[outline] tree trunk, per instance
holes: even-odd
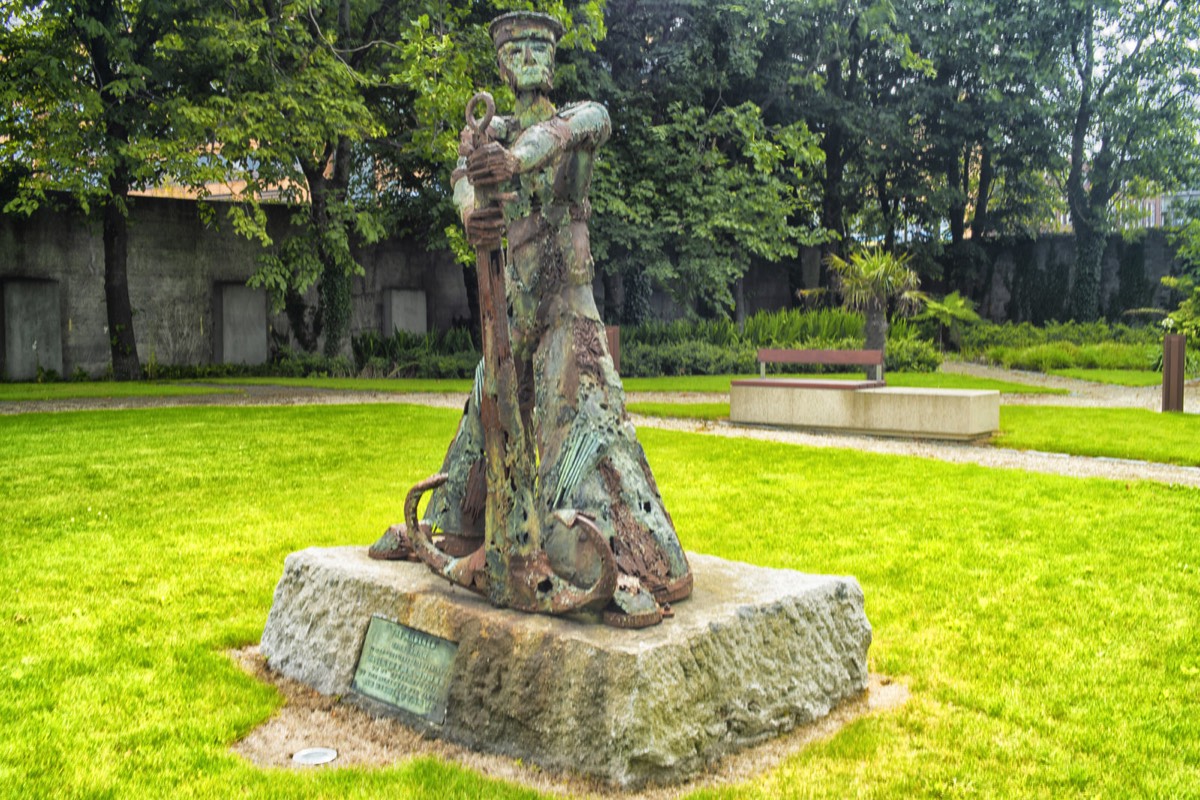
[[[886,344],[886,334],[889,327],[886,314],[886,307],[883,303],[873,302],[865,308],[865,350],[885,350]]]
[[[137,351],[127,274],[128,252],[128,221],[121,201],[128,197],[128,188],[118,176],[110,180],[110,196],[103,206],[103,230],[102,234],[105,266],[105,296],[113,373],[115,380],[137,380],[143,376]]]
[[[1103,238],[1099,221],[1089,200],[1085,177],[1086,143],[1092,115],[1092,80],[1094,49],[1093,27],[1094,9],[1089,2],[1084,9],[1085,39],[1081,54],[1080,74],[1081,82],[1080,96],[1072,131],[1070,163],[1066,186],[1070,217],[1076,240],[1076,254],[1075,277],[1070,299],[1071,317],[1077,321],[1092,321],[1098,316],[1099,300],[1100,268],[1103,252]],[[1097,177],[1092,169],[1092,180]]]
[[[351,291],[352,277],[340,253],[329,252],[325,237],[321,236],[320,252],[323,267],[319,290],[323,332],[325,337],[323,351],[325,356],[331,358],[340,355],[349,332],[352,302]],[[333,220],[329,211],[329,204],[344,202],[348,191],[350,158],[348,140],[344,137],[339,137],[333,149],[331,178],[323,183],[320,212],[321,224],[319,230],[323,232],[335,225],[344,226],[342,222]],[[348,244],[351,234],[350,229],[342,232]],[[315,192],[313,199],[315,213],[317,198]]]
[[[885,177],[881,176],[876,179],[876,188],[878,203],[884,226],[884,250],[889,253],[894,253],[896,246],[896,228],[895,211],[899,203],[890,195]]]
[[[738,277],[734,283],[735,319],[737,327],[738,333],[744,333],[745,329],[746,316],[746,306],[744,286],[745,282],[744,275]]]
[[[821,226],[833,234],[821,247],[822,255],[819,279],[819,286],[829,286],[826,258],[831,255],[843,256],[844,251],[845,233],[843,185],[846,162],[846,133],[842,124],[836,118],[829,120],[821,145],[824,155],[825,172],[822,181],[822,199]],[[827,92],[831,97],[841,97],[843,92],[842,65],[841,60],[835,59],[826,64]]]
[[[1071,293],[1071,315],[1074,320],[1082,322],[1095,320],[1099,315],[1100,283],[1102,261],[1106,243],[1104,233],[1081,218],[1077,219],[1072,214],[1075,231],[1076,247],[1075,278]]]
[[[618,325],[622,322],[620,297],[621,275],[614,270],[603,270],[600,275],[604,289],[603,320],[606,325]]]
[[[989,232],[990,222],[988,214],[988,209],[992,187],[995,179],[995,170],[989,146],[983,145],[980,161],[979,180],[976,196],[975,210],[971,226],[972,240],[981,244],[985,235]]]
[[[947,213],[951,237],[951,246],[960,245],[965,239],[966,194],[961,194],[962,189],[961,185],[966,173],[965,166],[957,154],[947,159],[946,176],[947,185],[956,193],[955,198],[949,206]]]

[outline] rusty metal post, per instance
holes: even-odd
[[[1162,412],[1182,412],[1186,345],[1185,336],[1180,334],[1167,334],[1164,338],[1164,345],[1162,369],[1163,376],[1162,397]]]
[[[614,367],[618,374],[620,373],[620,330],[619,326],[606,326],[605,330],[608,348]]]

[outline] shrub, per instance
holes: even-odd
[[[444,333],[432,332],[416,334],[398,330],[389,338],[372,331],[352,338],[351,344],[356,368],[359,374],[372,377],[462,378],[473,376],[475,367],[481,356],[475,349],[468,330],[464,328],[452,328]]]
[[[773,312],[760,312],[750,317],[745,324],[744,340],[757,348],[798,348],[806,343],[817,341],[853,340],[861,343],[864,338],[864,320],[861,314],[841,309],[822,309],[811,311],[792,309]]]
[[[1037,327],[1028,322],[995,324],[987,323],[972,326],[962,332],[962,350],[965,356],[975,357],[994,347],[1019,349],[1054,343],[1069,343],[1080,346],[1107,343],[1136,344],[1153,344],[1160,341],[1160,332],[1151,326],[1131,326],[1123,324],[1110,325],[1103,321],[1084,323],[1070,322],[1064,323],[1052,322],[1042,327]]]
[[[885,369],[891,371],[934,372],[939,369],[943,361],[941,352],[931,342],[918,338],[910,338],[893,340],[889,337],[885,352]]]
[[[659,345],[651,345],[639,342],[622,347],[621,373],[629,377],[648,377],[694,375],[743,374],[755,372],[757,363],[755,349],[747,345],[740,344],[729,347],[721,347],[704,341],[684,341]]]
[[[1079,345],[1067,340],[1022,347],[993,346],[984,353],[988,361],[1000,364],[1007,368],[1040,371],[1044,372],[1057,369],[1118,369],[1145,370],[1154,367],[1156,351],[1161,362],[1161,345],[1108,342],[1097,344]]]

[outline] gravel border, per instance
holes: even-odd
[[[926,458],[962,464],[975,464],[986,467],[1019,470],[1084,478],[1101,478],[1124,481],[1145,480],[1200,488],[1200,468],[1123,459],[1090,457],[993,447],[985,444],[969,444],[923,440],[891,439],[741,426],[722,421],[714,422],[680,419],[651,418],[633,415],[636,426],[733,438],[743,438],[811,447],[849,449],[864,452]]]

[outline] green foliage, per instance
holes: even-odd
[[[1064,323],[1052,322],[1043,326],[1037,326],[1029,322],[1016,323],[1008,322],[1002,324],[984,323],[968,328],[963,334],[963,352],[965,356],[972,357],[990,347],[1024,348],[1056,342],[1067,342],[1077,345],[1092,345],[1110,342],[1130,344],[1152,344],[1160,341],[1161,333],[1150,326],[1132,326],[1098,321],[1089,323],[1069,322]]]
[[[1149,6],[1132,0],[1100,3],[1088,1],[1068,11],[1064,8],[1056,23],[1064,52],[1064,68],[1052,88],[1058,108],[1059,137],[1066,166],[1064,183],[1076,238],[1076,265],[1070,312],[1078,321],[1097,318],[1104,239],[1113,224],[1116,198],[1176,186],[1195,176],[1199,159],[1196,146],[1200,132],[1200,109],[1195,102],[1200,72],[1200,5],[1193,0]]]
[[[54,0],[39,3],[7,2],[0,4],[0,185],[6,187],[0,201],[2,212],[28,215],[61,191],[71,205],[100,220],[106,293],[104,297],[113,373],[121,380],[141,377],[127,274],[128,242],[127,218],[132,193],[169,181],[182,186],[201,186],[207,175],[196,155],[212,142],[182,123],[194,106],[196,87],[211,76],[212,63],[193,56],[211,29],[206,6],[184,0],[160,2],[78,2]]]
[[[1153,369],[1157,357],[1161,360],[1161,345],[1129,344],[1106,342],[1081,346],[1070,342],[1060,341],[1019,348],[1000,346],[989,347],[984,352],[984,356],[989,362],[999,364],[1007,368],[1046,372],[1067,369]]]
[[[608,35],[593,54],[567,54],[569,71],[558,92],[564,98],[590,97],[608,105],[615,135],[599,153],[592,191],[593,216],[591,244],[598,269],[623,276],[626,284],[647,278],[667,289],[682,306],[727,311],[735,304],[731,288],[754,261],[772,263],[794,256],[798,246],[823,238],[815,216],[814,176],[821,157],[818,138],[796,117],[767,116],[766,97],[750,90],[746,83],[760,69],[773,27],[793,9],[770,9],[766,3],[720,4],[689,2],[681,5],[622,0],[608,3]]]
[[[812,205],[801,179],[819,157],[813,139],[803,127],[768,128],[753,103],[716,110],[670,104],[662,121],[647,117],[615,125],[629,138],[615,156],[604,153],[596,174],[592,201],[597,213],[592,247],[598,263],[629,275],[644,275],[668,287],[679,304],[690,307],[698,301],[719,309],[733,308],[732,284],[746,273],[753,258],[774,262],[797,255],[797,245],[816,241],[809,226],[794,222],[805,218]],[[636,160],[618,160],[627,151],[636,151]]]
[[[678,320],[671,322],[652,322],[622,329],[622,373],[630,376],[742,374],[755,372],[757,368],[756,350],[761,349],[861,349],[864,341],[863,315],[840,309],[821,309],[813,311],[790,310],[760,312],[746,319],[743,333],[731,320]],[[890,344],[885,359],[887,368],[917,371],[934,371],[941,365],[941,355],[931,343],[919,339],[917,329],[898,320],[892,338],[897,350],[893,356]],[[779,369],[786,372],[813,372],[844,371],[848,368],[813,365],[786,365]]]
[[[794,309],[757,313],[746,320],[744,334],[745,339],[757,348],[799,349],[799,342],[829,342],[845,340],[861,341],[864,335],[862,314],[834,308],[809,311]]]
[[[1164,329],[1170,332],[1182,333],[1188,336],[1194,341],[1200,340],[1200,283],[1190,277],[1177,277],[1167,276],[1162,279],[1163,284],[1175,291],[1183,298],[1175,310],[1168,315],[1163,325]]]
[[[910,258],[908,254],[897,255],[878,247],[864,247],[855,251],[847,261],[832,253],[825,262],[837,276],[837,290],[848,309],[865,311],[886,308],[891,301],[901,310],[915,310],[923,303],[923,296],[918,291],[920,281],[916,274],[908,265]]]
[[[938,300],[928,296],[924,296],[924,309],[914,319],[920,321],[928,321],[936,325],[938,341],[944,346],[948,344],[952,349],[960,349],[964,329],[982,321],[975,309],[975,303],[957,292],[953,292]]]
[[[941,367],[943,359],[941,352],[933,343],[919,338],[902,338],[892,337],[885,351],[885,366],[887,371],[921,372],[935,372]]]
[[[634,344],[622,347],[621,360],[622,373],[633,377],[745,374],[754,371],[757,364],[754,348],[745,344],[719,345],[701,340],[693,340],[654,345]]]
[[[414,378],[472,378],[481,357],[474,347],[469,330],[462,328],[454,328],[442,333],[432,331],[425,334],[416,334],[398,330],[390,337],[384,337],[375,332],[368,332],[351,340],[357,372],[369,377]]]

